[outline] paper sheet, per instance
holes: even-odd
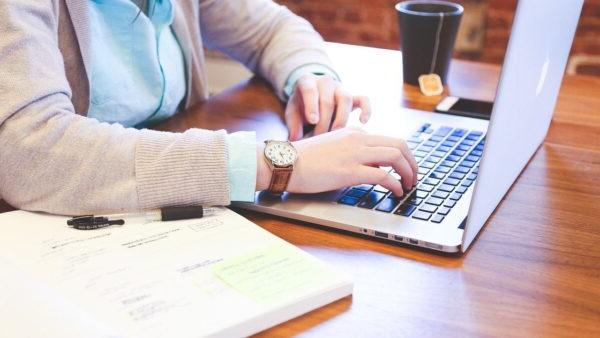
[[[281,307],[307,295],[325,291],[340,285],[349,285],[346,278],[334,273],[327,267],[312,257],[224,207],[214,216],[193,220],[157,223],[126,222],[125,226],[87,231],[75,230],[66,226],[66,218],[18,211],[0,215],[0,261],[9,262],[33,280],[45,285],[94,320],[123,336],[157,337],[162,336],[203,336],[218,332],[237,323],[247,322],[257,315]],[[2,313],[0,324],[7,319],[10,313]]]

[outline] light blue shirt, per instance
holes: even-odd
[[[140,13],[139,7],[131,0],[90,0],[91,42],[91,100],[88,117],[111,123],[119,123],[127,127],[143,128],[160,122],[174,115],[178,110],[186,94],[186,83],[185,60],[180,46],[170,27],[173,20],[173,12],[170,0],[150,0],[148,4],[148,14]],[[228,173],[230,185],[230,200],[235,201],[254,201],[257,169],[256,137],[254,132],[238,132],[226,136],[228,151]],[[330,75],[337,78],[334,72],[322,65],[310,64],[297,69],[289,76],[284,89],[287,96],[291,95],[298,79],[305,74]]]

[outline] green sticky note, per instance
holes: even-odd
[[[267,304],[273,303],[302,294],[323,284],[327,279],[332,277],[332,273],[325,268],[322,264],[293,247],[282,244],[253,251],[247,254],[226,259],[211,266],[212,271],[215,276],[242,294],[260,303]]]

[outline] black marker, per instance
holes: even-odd
[[[79,230],[90,230],[102,228],[114,225],[121,225],[125,224],[125,220],[121,218],[142,218],[149,222],[153,222],[181,220],[199,218],[212,214],[215,210],[211,208],[204,208],[200,206],[185,206],[183,207],[167,207],[157,210],[134,214],[124,214],[108,216],[100,216],[88,215],[73,217],[67,221],[67,225]]]

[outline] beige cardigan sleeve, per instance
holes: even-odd
[[[71,215],[104,212],[131,211],[173,205],[229,205],[229,184],[227,174],[227,150],[225,132],[191,129],[183,133],[171,133],[125,128],[116,124],[101,123],[96,120],[76,115],[71,100],[71,89],[65,75],[64,61],[57,42],[57,1],[21,0],[2,0],[0,4],[0,197],[12,205],[21,209]],[[273,84],[280,96],[285,81],[293,69],[307,63],[330,64],[321,46],[322,40],[308,23],[268,0],[205,0],[199,0],[200,23],[205,39],[211,47],[225,51],[265,77]]]
[[[81,214],[108,211],[130,211],[170,205],[200,204],[207,205],[224,205],[229,203],[229,186],[227,174],[227,151],[224,131],[189,130],[184,133],[169,133],[146,130],[125,129],[121,125],[101,123],[96,120],[76,115],[71,100],[71,90],[65,76],[63,60],[57,41],[57,12],[50,1],[26,0],[2,0],[0,4],[0,194],[9,204],[22,209],[62,214]]]
[[[320,64],[334,70],[325,51],[323,39],[306,20],[291,13],[286,7],[278,5],[270,0],[200,0],[200,23],[204,44],[209,48],[222,51],[231,57],[245,64],[250,70],[263,76],[272,84],[278,96],[284,100],[283,88],[288,77],[296,68],[308,64]]]

